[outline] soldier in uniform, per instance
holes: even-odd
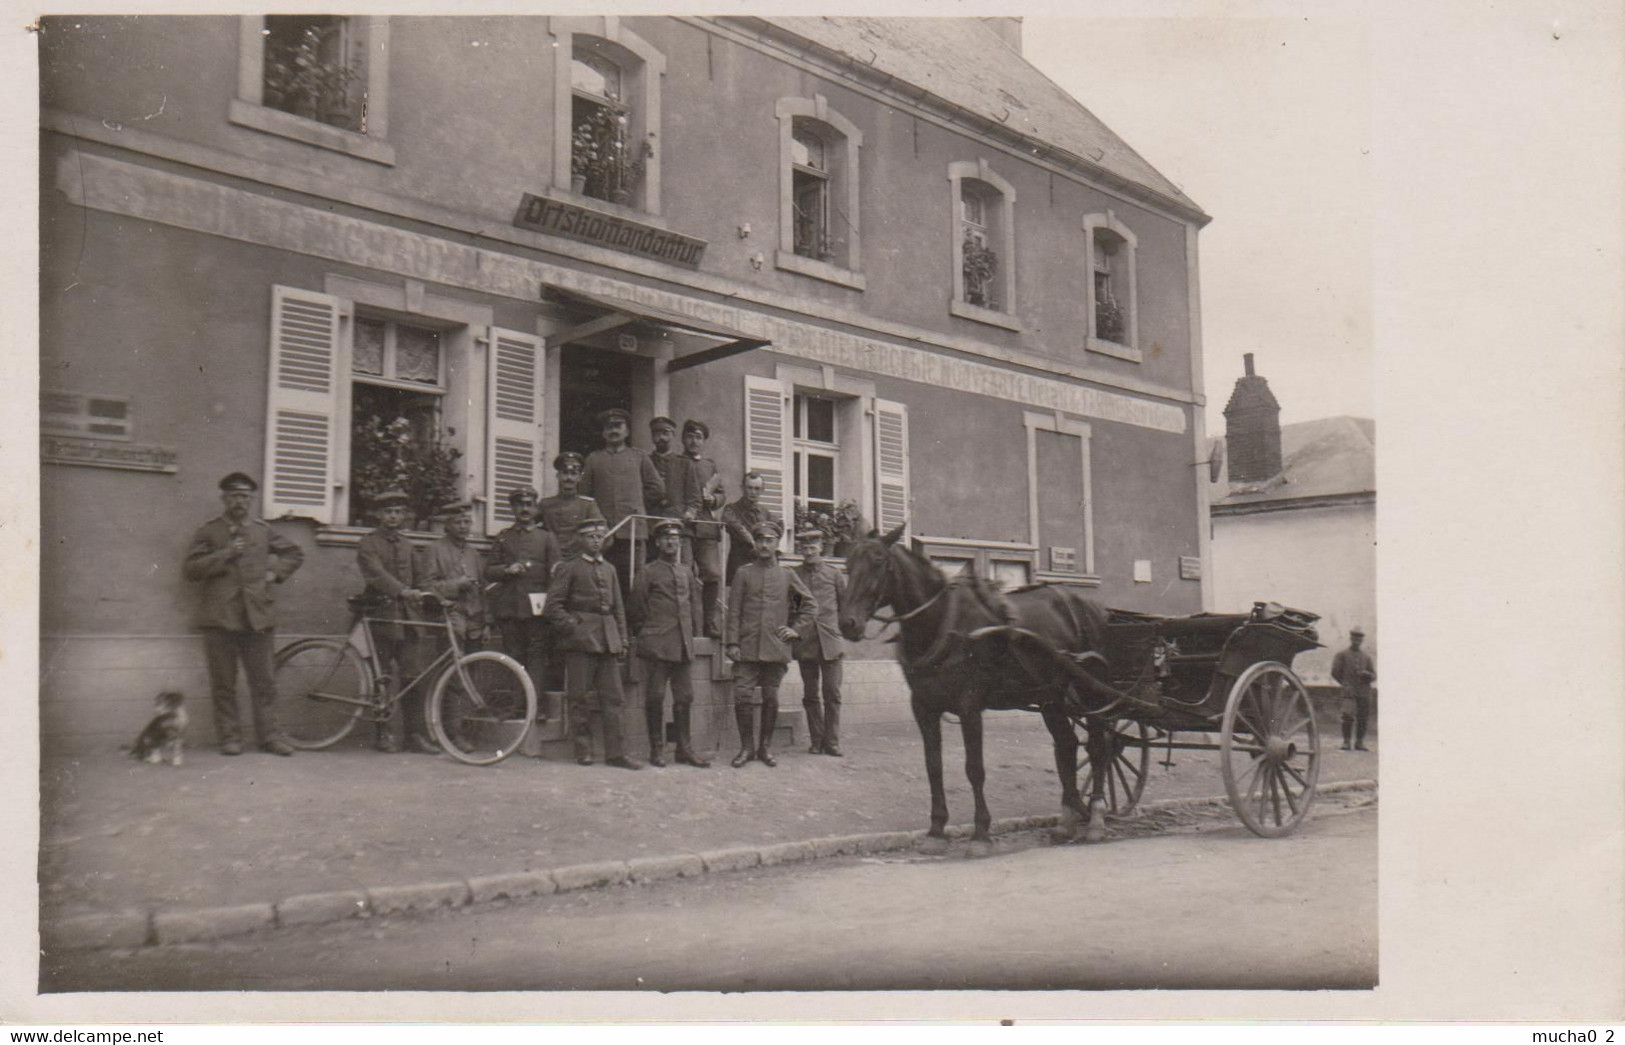
[[[578,489],[582,494],[595,498],[611,530],[629,516],[648,514],[648,509],[662,504],[665,497],[664,484],[646,452],[627,444],[630,415],[625,409],[611,408],[598,415],[605,446],[587,455]],[[603,554],[616,569],[624,601],[628,594],[634,528],[639,524],[635,522],[621,529],[622,540],[607,538],[603,546]]]
[[[1367,730],[1372,684],[1376,678],[1374,659],[1361,648],[1366,633],[1357,625],[1349,634],[1350,647],[1335,654],[1331,674],[1341,687],[1341,708],[1342,750],[1350,750],[1351,735],[1354,740],[1354,750],[1367,752],[1364,742]]]
[[[459,502],[443,506],[439,513],[445,532],[439,540],[418,549],[420,560],[418,574],[423,587],[440,598],[448,621],[454,628],[466,652],[482,650],[486,619],[482,554],[468,541],[473,525],[471,502]]]
[[[584,457],[575,451],[563,451],[554,458],[553,465],[557,479],[558,494],[540,500],[538,505],[539,517],[558,545],[561,558],[570,558],[578,552],[577,526],[586,518],[603,518],[595,499],[578,494],[578,486],[583,471]]]
[[[379,525],[357,544],[358,566],[370,600],[369,615],[382,619],[370,628],[378,659],[393,688],[398,687],[416,671],[418,637],[414,628],[391,622],[416,619],[423,592],[418,574],[418,558],[402,531],[407,519],[408,495],[393,488],[378,495],[372,502]],[[415,685],[398,704],[404,721],[405,743],[414,752],[433,754],[440,749],[429,736],[425,710],[426,685]],[[398,753],[404,749],[394,721],[377,725],[375,747],[387,753]]]
[[[285,757],[294,754],[278,727],[273,667],[275,624],[273,586],[286,580],[301,566],[304,556],[300,547],[275,533],[267,523],[248,514],[258,484],[243,472],[233,472],[219,481],[224,512],[196,530],[182,568],[185,579],[203,584],[196,621],[203,634],[217,739],[222,755],[242,754],[240,715],[236,699],[236,679],[240,662],[247,679],[256,736],[262,750]]]
[[[795,572],[777,563],[778,526],[765,520],[754,527],[754,560],[740,568],[731,584],[727,609],[725,654],[737,665],[734,698],[741,748],[730,764],[736,769],[755,759],[770,767],[777,765],[769,750],[778,712],[778,691],[791,657],[790,644],[814,626],[815,600]],[[759,740],[752,746],[751,691],[760,686],[762,705]]]
[[[693,752],[691,740],[691,712],[694,696],[690,673],[696,622],[700,617],[699,585],[691,570],[680,562],[682,526],[677,520],[656,524],[653,539],[660,557],[636,577],[627,615],[644,665],[644,706],[650,746],[650,765],[664,767],[664,699],[668,678],[672,695],[674,720],[677,728],[675,762],[705,768],[710,763]]]
[[[651,463],[662,480],[664,495],[660,502],[647,504],[649,514],[672,518],[680,517],[682,505],[673,497],[674,469],[682,468],[684,461],[682,454],[673,452],[673,445],[677,432],[676,422],[665,416],[657,416],[649,422],[653,449],[648,455]]]
[[[576,557],[564,561],[554,573],[548,592],[546,612],[565,658],[566,693],[574,726],[574,751],[579,765],[592,765],[591,704],[589,694],[595,691],[602,724],[605,761],[608,765],[634,770],[641,769],[641,763],[625,755],[621,712],[624,699],[621,682],[620,663],[627,654],[625,610],[615,570],[601,555],[607,525],[602,520],[586,519],[578,527],[581,549]]]
[[[842,756],[838,744],[841,695],[843,644],[838,622],[845,601],[846,579],[843,573],[822,559],[823,533],[815,528],[797,533],[796,543],[804,562],[794,570],[816,600],[817,607],[813,626],[803,630],[793,649],[804,685],[803,700],[810,740],[809,753]]]
[[[746,472],[742,482],[742,497],[723,508],[722,521],[728,532],[730,543],[726,566],[726,583],[731,587],[738,568],[756,558],[754,547],[756,526],[764,522],[782,524],[777,514],[759,502],[765,483],[762,476],[755,472]]]
[[[721,636],[718,606],[722,576],[720,553],[721,527],[717,514],[725,503],[723,484],[714,461],[702,454],[709,435],[708,427],[701,421],[690,419],[684,422],[681,436],[684,449],[683,462],[685,467],[675,473],[673,483],[668,485],[668,502],[678,508],[681,516],[692,530],[683,537],[682,561],[694,565],[702,586],[704,634],[714,639]]]
[[[505,652],[523,665],[538,695],[545,694],[550,638],[540,601],[531,597],[548,593],[551,577],[561,558],[555,538],[537,522],[539,495],[533,487],[521,486],[511,491],[509,497],[515,521],[497,535],[485,561],[484,577],[497,584],[490,598],[491,612],[499,628]]]

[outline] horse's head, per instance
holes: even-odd
[[[875,530],[848,551],[847,560],[848,585],[844,606],[839,619],[840,631],[848,641],[860,641],[864,636],[866,623],[878,608],[889,601],[888,564],[893,548],[905,529],[905,523],[882,537]]]

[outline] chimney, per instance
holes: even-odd
[[[978,18],[986,27],[997,35],[1018,54],[1022,54],[1022,17],[984,17]]]
[[[1279,419],[1280,406],[1269,388],[1266,379],[1255,374],[1253,354],[1244,354],[1245,375],[1237,381],[1231,397],[1223,412],[1226,420],[1226,438],[1229,461],[1229,478],[1232,483],[1259,482],[1273,478],[1282,470],[1281,433]]]

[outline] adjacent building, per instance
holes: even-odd
[[[1310,685],[1331,685],[1330,668],[1335,651],[1347,646],[1349,629],[1360,625],[1367,634],[1365,649],[1376,655],[1379,644],[1375,590],[1376,512],[1374,425],[1370,419],[1344,416],[1280,425],[1278,402],[1249,354],[1225,411],[1226,424],[1224,465],[1211,496],[1212,548],[1212,592],[1215,609],[1243,610],[1257,600],[1272,600],[1321,615],[1318,629],[1325,648],[1298,656],[1293,667]]]
[[[159,687],[205,688],[180,562],[191,529],[217,509],[215,481],[238,468],[262,478],[264,516],[308,554],[280,602],[283,636],[343,633],[369,494],[391,452],[416,461],[424,506],[446,492],[478,501],[484,536],[507,524],[507,491],[528,482],[551,494],[553,454],[596,447],[598,410],[628,408],[639,444],[653,416],[704,419],[731,498],[745,469],[761,471],[778,512],[851,504],[882,529],[906,524],[911,540],[948,568],[972,568],[1010,584],[1047,580],[1085,586],[1110,605],[1178,614],[1202,610],[1207,530],[1196,241],[1208,215],[1088,111],[1021,58],[1019,19],[288,16],[46,18],[41,25],[42,191],[43,728],[48,745],[106,744],[134,733]],[[908,714],[888,645],[859,646],[848,674],[850,720]],[[705,646],[699,671],[725,695],[727,666]]]

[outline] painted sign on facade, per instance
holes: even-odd
[[[606,247],[690,268],[697,268],[707,245],[705,241],[624,218],[605,214],[558,200],[524,193],[513,223],[518,227]]]

